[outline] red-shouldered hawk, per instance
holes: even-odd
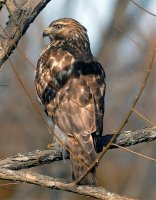
[[[94,143],[97,137],[102,135],[103,125],[104,104],[105,86],[105,74],[103,69],[99,62],[94,57],[91,52],[89,40],[86,28],[77,21],[73,19],[63,18],[52,22],[46,30],[44,31],[43,36],[49,36],[50,40],[50,44],[43,50],[38,61],[36,70],[35,83],[36,89],[40,102],[49,118],[57,137],[59,137],[66,147],[73,153],[70,155],[72,168],[72,175],[74,180],[81,176],[86,170],[85,166],[89,167],[97,156],[94,145]],[[95,169],[93,169],[81,182],[80,184],[96,185]]]

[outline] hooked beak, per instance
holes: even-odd
[[[52,29],[49,28],[45,29],[43,33],[43,37],[49,36],[51,34],[51,30]]]

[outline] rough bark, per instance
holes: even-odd
[[[113,200],[124,199],[129,199],[107,191],[103,188],[99,187],[77,186],[71,183],[67,183],[60,179],[56,179],[38,174],[27,172],[29,171],[16,171],[22,169],[26,169],[44,164],[51,163],[58,160],[63,160],[61,152],[56,149],[51,149],[53,150],[36,151],[23,154],[18,154],[14,156],[0,160],[0,179],[6,179],[16,181],[25,182],[54,189],[63,190],[97,198],[98,199],[109,199]],[[23,34],[25,33],[29,26],[40,12],[47,4],[51,0],[26,0],[24,4],[19,7],[14,0],[0,0],[0,11],[5,3],[10,15],[3,33],[0,36],[0,69],[3,64],[11,54],[15,48]],[[121,146],[128,146],[133,145],[144,142],[149,142],[156,139],[156,127],[152,127],[148,128],[144,128],[134,131],[125,131],[124,133],[118,134],[114,143]],[[99,153],[105,145],[106,146],[113,136],[113,134],[101,137],[97,140],[96,147]],[[112,146],[109,148],[118,148],[113,146]],[[5,49],[2,49],[4,45]],[[66,157],[69,158],[69,155]]]
[[[0,178],[9,180],[16,181],[24,182],[41,186],[44,186],[49,188],[67,191],[87,196],[94,197],[98,199],[113,200],[129,200],[130,198],[125,197],[109,192],[101,187],[79,186],[64,181],[60,179],[55,179],[51,177],[45,176],[39,174],[33,173],[26,171],[17,171],[23,169],[27,169],[32,167],[50,163],[61,160],[63,159],[61,152],[56,148],[49,150],[45,150],[41,151],[37,150],[36,151],[23,154],[18,154],[14,156],[6,158],[0,160]],[[156,127],[154,126],[149,128],[143,128],[138,130],[132,131],[126,131],[118,135],[114,143],[121,146],[128,146],[138,144],[136,143],[148,142],[152,141],[156,139]],[[103,136],[99,144],[104,146],[107,145],[113,135],[109,135]],[[114,146],[110,147],[114,149]],[[69,154],[67,158],[69,158]]]
[[[41,150],[43,151],[38,150],[31,152],[30,152],[23,154],[20,153],[14,156],[6,158],[0,160],[0,168],[4,168],[8,169],[13,170],[27,169],[32,167],[50,163],[57,161],[63,160],[63,159],[62,155],[60,150],[59,152],[59,148],[54,148],[51,150]],[[156,139],[156,127],[152,126],[153,127],[139,129],[134,131],[126,131],[120,134],[118,134],[116,139],[113,143],[123,147],[137,144],[139,143],[148,142],[152,141]],[[100,148],[106,146],[110,140],[112,138],[113,134],[109,135],[106,135],[102,137],[99,143]],[[111,149],[116,148],[118,147],[111,146]],[[69,159],[69,155],[67,155],[66,159]],[[98,147],[98,142],[97,145]]]
[[[118,134],[114,142],[116,144],[124,147],[134,145],[139,143],[148,142],[152,141],[156,139],[156,126],[152,126],[152,127],[138,129],[138,130],[125,131],[122,133]],[[102,136],[97,142],[97,152],[100,152],[102,150],[103,146],[106,146],[113,136],[113,134],[109,134],[111,135]],[[112,146],[111,148],[117,148],[113,146]]]
[[[120,196],[116,194],[109,192],[105,189],[101,187],[82,186],[78,186],[71,183],[67,183],[63,181],[60,179],[56,179],[46,176],[41,175],[36,173],[32,173],[24,171],[15,171],[3,168],[0,168],[0,178],[3,179],[11,180],[16,181],[25,182],[31,184],[33,184],[46,187],[53,189],[63,190],[66,191],[76,193],[82,195],[93,197],[97,198],[95,199],[110,200],[133,200],[131,199],[126,197]]]
[[[29,26],[34,20],[41,11],[47,4],[51,0],[28,0],[24,2],[24,4],[19,7],[20,6],[16,5],[14,0],[8,1],[6,1],[6,5],[8,9],[10,16],[9,15],[9,20],[6,24],[6,26],[3,33],[2,34],[1,33],[2,37],[0,37],[0,68],[1,68],[3,64],[11,54],[16,47],[15,44],[17,45],[20,39],[24,33],[25,33]],[[0,9],[1,9],[5,2],[1,0],[0,3]],[[3,46],[5,46],[5,49],[3,49]],[[3,44],[3,45],[1,44],[2,42]]]

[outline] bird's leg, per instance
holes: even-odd
[[[47,148],[51,150],[52,149],[54,149],[56,145],[56,143],[49,143],[51,144],[47,144]]]
[[[65,159],[69,157],[69,153],[68,153],[66,148],[64,147],[66,146],[61,146],[63,145],[59,143],[57,139],[54,138],[53,142],[47,145],[47,148],[51,150],[55,149],[57,152],[61,152],[62,153],[62,157],[65,162]]]
[[[54,136],[52,143],[48,144],[47,143],[47,148],[51,150],[52,149],[57,149],[58,144]]]

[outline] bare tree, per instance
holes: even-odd
[[[43,186],[53,189],[63,190],[100,199],[131,199],[109,192],[105,189],[100,187],[78,186],[77,184],[63,181],[63,180],[51,178],[40,174],[32,173],[25,171],[19,171],[19,170],[53,162],[58,160],[62,160],[62,156],[60,152],[56,149],[51,149],[53,150],[37,151],[28,153],[23,155],[23,154],[16,155],[12,157],[9,157],[0,161],[0,178],[3,179],[15,181],[25,182],[36,185]],[[15,48],[18,48],[17,45],[21,37],[26,31],[30,25],[39,13],[46,5],[50,0],[37,0],[33,1],[27,0],[21,5],[16,4],[14,0],[8,0],[4,1],[0,1],[0,10],[5,4],[9,12],[10,17],[8,22],[2,32],[0,36],[0,68],[6,60],[8,60],[14,71],[18,80],[22,86],[24,90],[37,112],[38,112],[41,117],[42,115],[36,106],[31,96],[25,87],[21,79],[15,69],[12,61],[9,57]],[[96,161],[89,169],[85,175],[79,179],[84,178],[87,174],[95,165],[100,160],[107,150],[111,148],[123,146],[123,147],[136,144],[143,142],[148,142],[152,141],[156,139],[156,132],[155,125],[150,128],[144,128],[134,131],[129,131],[121,133],[122,128],[124,127],[128,120],[132,112],[137,112],[135,107],[144,89],[151,69],[155,58],[155,51],[154,49],[152,58],[147,70],[142,86],[132,104],[129,111],[118,130],[116,130],[114,134],[104,136],[97,141],[98,152],[103,151],[99,155]],[[121,8],[121,3],[117,11],[119,12]],[[122,6],[127,6],[128,0],[127,2]],[[76,183],[80,182],[80,180],[77,180]],[[108,46],[111,46],[108,42]]]

